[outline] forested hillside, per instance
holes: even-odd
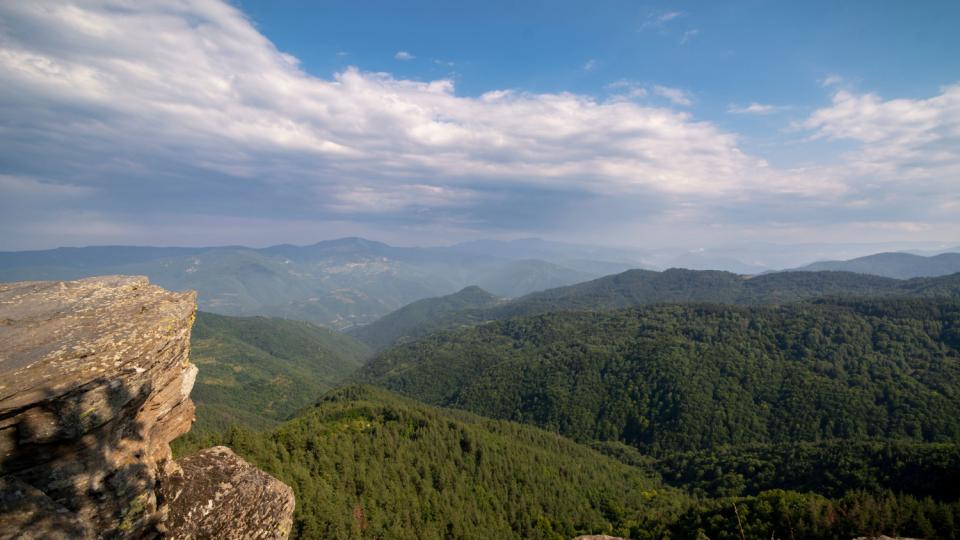
[[[360,366],[370,354],[366,346],[345,335],[304,322],[262,317],[234,317],[198,312],[191,339],[191,360],[200,368],[192,397],[197,406],[197,421],[192,430],[200,432],[236,425],[258,428],[266,428],[286,419],[301,408],[312,403],[318,396],[338,383]]]
[[[891,299],[887,300],[826,300],[782,306],[661,305],[608,312],[561,312],[497,322],[430,336],[386,351],[362,368],[357,377],[431,403],[462,408],[487,416],[535,424],[580,440],[619,440],[653,454],[725,445],[881,437],[926,441],[959,441],[960,429],[960,302],[951,300]]]
[[[893,459],[933,456],[934,462],[914,469],[911,481],[894,489],[861,490],[855,475],[863,473],[857,447],[836,461],[840,478],[832,484],[836,497],[774,489],[740,497],[717,496],[701,486],[714,471],[732,470],[722,476],[735,478],[742,468],[756,466],[750,453],[719,456],[719,466],[707,456],[683,455],[673,460],[634,467],[552,433],[514,423],[487,419],[460,411],[434,408],[372,387],[346,387],[328,393],[313,407],[272,431],[260,433],[236,429],[219,436],[180,442],[181,453],[213,443],[223,443],[293,487],[298,500],[292,538],[324,539],[328,538],[455,539],[520,538],[566,540],[580,534],[610,534],[637,539],[686,538],[739,539],[741,527],[746,538],[788,538],[831,539],[883,534],[950,538],[959,531],[960,511],[955,489],[945,497],[916,497],[910,490],[956,464],[956,451],[919,445],[892,453]],[[786,474],[819,467],[823,450],[801,450],[793,454]],[[667,472],[673,482],[689,480],[696,497],[660,482],[655,467]],[[759,473],[774,486],[779,481],[760,464]],[[879,470],[876,458],[867,463],[867,474]],[[873,449],[875,455],[888,455],[884,449]],[[845,490],[845,474],[854,478]],[[773,463],[774,476],[784,468]]]
[[[675,303],[708,302],[745,305],[778,304],[828,296],[960,296],[960,274],[931,278],[901,280],[843,272],[782,272],[750,277],[725,272],[671,269],[666,271],[633,270],[574,285],[533,293],[509,302],[486,308],[465,308],[458,311],[445,311],[434,317],[424,317],[406,328],[403,335],[385,332],[379,342],[396,342],[403,338],[418,337],[443,328],[448,328],[513,317],[569,310],[608,310],[655,303]],[[368,340],[383,330],[372,324],[365,332]]]
[[[839,272],[797,273],[776,273],[750,277],[723,271],[672,269],[661,272],[633,270],[583,283],[530,294],[500,309],[497,317],[537,314],[560,310],[611,309],[654,303],[710,302],[736,304],[759,304],[782,303],[829,295],[870,295],[899,292],[903,283],[897,280]]]
[[[417,338],[447,326],[446,317],[459,311],[490,307],[502,302],[503,300],[476,286],[471,286],[451,295],[420,300],[391,313],[368,325],[358,327],[348,332],[353,337],[376,349],[381,349],[391,345],[403,338]]]
[[[667,483],[684,488],[701,497],[755,495],[771,489],[785,489],[803,492],[814,492],[830,497],[840,497],[852,490],[862,490],[873,493],[887,490],[948,501],[960,498],[960,445],[953,443],[923,443],[901,440],[846,439],[808,443],[786,443],[719,447],[706,450],[672,453],[655,462],[641,461],[644,465],[656,470]],[[614,454],[601,446],[605,453]]]
[[[606,532],[626,535],[643,520],[652,520],[683,501],[679,491],[664,487],[654,477],[559,436],[522,425],[486,419],[458,411],[440,410],[370,387],[348,387],[331,392],[301,416],[265,434],[233,429],[221,441],[294,488],[298,502],[294,538],[391,538],[430,539],[453,538],[571,538],[579,533]],[[197,449],[213,441],[195,442]]]
[[[521,259],[498,267],[489,272],[476,277],[476,284],[482,288],[500,296],[511,297],[518,297],[534,291],[539,291],[557,287],[570,285],[592,279],[604,273],[600,272],[584,272],[545,261],[532,259]]]
[[[960,531],[960,299],[833,297],[764,306],[682,303],[538,314],[428,334],[384,351],[363,368],[369,349],[348,336],[301,322],[259,317],[240,318],[198,313],[191,356],[201,369],[194,396],[198,406],[198,425],[175,445],[179,454],[222,443],[295,488],[298,504],[293,538],[571,538],[580,534],[610,534],[631,538],[740,538],[740,526],[749,538],[844,538],[880,534],[950,538]],[[474,286],[451,296],[414,303],[381,323],[397,336],[466,311],[477,313],[501,309],[504,301]],[[790,298],[825,281],[840,288],[849,274],[808,273],[806,278],[773,276],[738,299],[749,304],[756,298]],[[917,294],[951,293],[954,278],[906,281]],[[350,386],[323,393],[345,379],[368,381],[409,395],[405,397],[371,386]],[[571,298],[625,298],[629,286]],[[723,284],[724,272],[697,273],[696,278]],[[864,291],[889,280],[862,283]]]

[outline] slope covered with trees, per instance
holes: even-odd
[[[750,277],[726,272],[672,269],[661,272],[646,270],[632,270],[586,282],[530,294],[512,301],[485,308],[469,307],[454,311],[445,311],[434,317],[426,317],[407,327],[404,335],[389,334],[389,338],[394,342],[422,336],[439,329],[476,324],[482,322],[560,311],[581,310],[610,310],[657,303],[698,303],[707,302],[744,305],[781,304],[828,296],[860,297],[869,296],[960,296],[960,274],[939,277],[902,280],[844,272],[782,272]],[[379,327],[371,326],[366,335],[375,336]]]
[[[665,271],[633,270],[583,283],[530,294],[500,309],[497,317],[537,314],[561,310],[613,309],[646,304],[704,302],[735,304],[760,304],[783,303],[830,295],[872,295],[899,291],[902,281],[837,272],[767,274],[753,277],[712,270],[669,269]]]
[[[607,312],[562,312],[496,322],[428,337],[384,352],[361,369],[355,377],[436,404],[466,409],[487,416],[535,424],[580,440],[619,440],[653,454],[723,445],[882,437],[927,441],[959,441],[960,428],[960,302],[953,300],[894,299],[820,301],[773,307],[745,307],[710,305],[662,305]]]
[[[509,297],[517,297],[528,293],[577,283],[592,279],[603,274],[596,272],[584,272],[542,260],[530,259],[522,259],[499,266],[489,272],[476,276],[477,285],[498,295]]]
[[[369,348],[348,336],[305,322],[263,317],[234,317],[198,312],[191,339],[191,359],[199,368],[197,380],[191,395],[197,406],[197,422],[193,429],[198,432],[238,425],[259,429],[273,426],[314,401],[318,396],[338,383],[355,370],[370,356]]]
[[[644,465],[657,472],[669,484],[683,487],[698,497],[714,497],[754,495],[773,489],[787,489],[802,492],[814,492],[830,497],[841,497],[850,491],[859,490],[875,493],[887,490],[940,500],[954,500],[960,497],[960,445],[953,443],[922,443],[900,440],[836,440],[814,443],[785,443],[760,445],[726,446],[704,450],[672,453],[654,462],[643,461]]]
[[[612,534],[633,539],[704,537],[739,540],[741,526],[747,538],[847,538],[883,534],[950,538],[958,532],[960,513],[955,491],[944,498],[914,496],[909,489],[931,477],[918,475],[905,489],[847,490],[836,496],[771,489],[744,496],[714,496],[695,486],[696,497],[662,483],[651,466],[631,466],[555,434],[519,424],[482,418],[462,411],[434,408],[373,387],[355,386],[332,391],[298,417],[266,433],[235,429],[221,435],[178,445],[181,453],[213,443],[223,443],[293,487],[298,501],[292,538],[486,539],[503,538],[568,539],[580,534]],[[696,476],[700,470],[717,468],[701,458],[684,456],[674,462],[654,464],[665,471]],[[952,466],[954,455],[937,448],[928,451],[918,444],[915,451],[936,456],[940,465]],[[937,473],[937,464],[914,470],[922,475]],[[843,465],[840,471],[857,470],[858,461]],[[801,459],[815,459],[820,453],[798,453]],[[722,457],[723,465],[739,463],[738,459]]]
[[[476,286],[472,286],[450,295],[420,300],[391,313],[370,324],[353,329],[348,332],[351,336],[365,343],[375,349],[383,349],[405,338],[417,338],[439,329],[447,324],[446,317],[451,314],[466,310],[490,307],[504,301]]]
[[[299,417],[266,434],[235,429],[221,437],[195,442],[194,448],[220,441],[293,487],[297,498],[294,538],[571,538],[579,533],[606,532],[626,535],[643,520],[652,521],[682,500],[678,491],[665,487],[652,476],[561,437],[528,426],[485,419],[464,412],[436,409],[373,387],[347,387],[331,392]],[[192,448],[181,445],[182,453]]]

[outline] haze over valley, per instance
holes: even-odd
[[[728,256],[720,257],[701,251],[624,249],[570,244],[532,239],[509,241],[477,241],[443,247],[398,247],[360,238],[342,238],[306,246],[280,245],[257,249],[234,246],[207,248],[162,248],[111,246],[0,253],[0,280],[69,279],[108,274],[147,275],[153,282],[172,290],[197,290],[200,309],[230,315],[263,315],[303,320],[340,330],[367,324],[413,301],[451,294],[469,286],[477,286],[498,297],[515,298],[539,291],[579,283],[633,269],[663,270],[668,268],[709,269],[743,274],[769,272],[774,268],[753,266]],[[950,253],[933,256],[904,254],[874,255],[863,260],[815,262],[799,270],[844,270],[899,278],[932,277],[960,271],[960,255]],[[843,252],[864,247],[820,245],[816,249],[819,253]],[[763,246],[753,252],[756,258],[764,251]]]

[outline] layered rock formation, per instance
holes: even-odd
[[[172,293],[149,284],[146,278],[113,276],[68,282],[25,282],[0,284],[0,534],[0,538],[135,538],[165,535],[185,538],[210,536],[186,521],[167,519],[172,510],[180,516],[188,499],[179,495],[207,488],[198,475],[184,475],[181,466],[172,460],[169,442],[189,430],[195,410],[189,396],[198,369],[188,359],[190,331],[195,311],[195,296],[193,292]],[[259,503],[266,516],[251,531],[237,530],[243,537],[286,538],[293,512],[291,489],[230,454],[214,448],[206,458],[206,476],[237,480],[254,478],[264,486]],[[248,482],[221,482],[215,498],[197,502],[213,509],[205,512],[222,520],[246,523],[231,502],[242,496],[229,491],[249,488]]]
[[[294,506],[294,496],[291,489],[260,470],[252,467],[226,447],[218,446],[184,458],[178,462],[183,472],[163,484],[161,490],[170,507],[167,527],[183,538],[211,538],[244,540],[286,538],[291,529]],[[223,516],[232,516],[228,521]]]

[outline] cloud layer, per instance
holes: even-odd
[[[852,142],[856,148],[828,164],[785,170],[741,150],[737,135],[685,112],[643,103],[643,87],[624,88],[630,98],[498,90],[475,97],[458,96],[453,80],[413,81],[351,67],[324,79],[302,71],[296,58],[278,51],[237,8],[218,1],[64,2],[37,1],[0,3],[0,158],[0,187],[9,203],[0,231],[25,233],[35,226],[37,242],[56,242],[49,225],[68,215],[118,223],[116,227],[95,227],[89,242],[125,239],[121,234],[96,236],[96,230],[119,230],[136,215],[208,222],[215,216],[273,221],[281,232],[297,222],[306,228],[355,223],[358,230],[434,230],[432,241],[485,232],[540,232],[552,226],[617,231],[622,242],[644,227],[687,228],[689,235],[710,224],[725,228],[751,217],[736,213],[738,208],[767,208],[785,223],[804,221],[799,212],[812,207],[841,209],[838,219],[863,224],[865,217],[881,222],[897,203],[878,199],[881,184],[908,191],[919,185],[929,187],[929,200],[912,199],[919,213],[898,207],[895,222],[912,222],[957,187],[960,140],[960,86],[946,87],[940,95],[924,100],[891,100],[837,90],[832,103],[796,125],[816,140]],[[694,104],[688,92],[654,84],[649,92],[683,108]],[[406,61],[414,56],[402,51],[395,58]],[[741,112],[763,112],[756,103]],[[51,197],[70,200],[52,205]]]

